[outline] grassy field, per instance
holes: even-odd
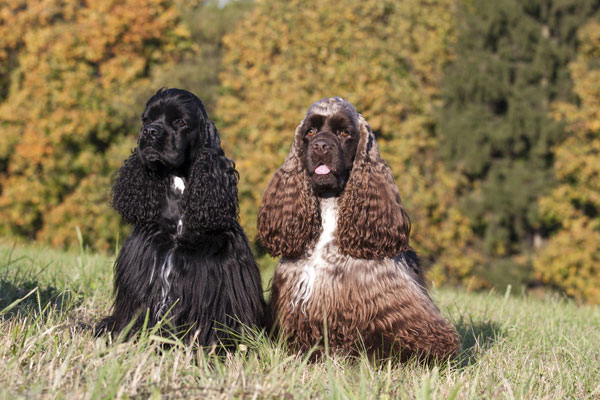
[[[145,332],[137,342],[107,343],[105,338],[94,338],[86,328],[110,310],[113,258],[81,252],[66,253],[35,247],[15,247],[0,243],[0,398],[213,398],[217,399],[240,398],[328,398],[385,399],[406,398],[429,399],[501,398],[600,399],[600,308],[581,306],[557,297],[538,298],[530,296],[489,293],[468,293],[458,290],[433,290],[432,294],[442,310],[456,325],[463,338],[463,352],[459,361],[451,365],[427,366],[412,362],[402,365],[373,365],[366,359],[352,360],[334,357],[310,364],[301,356],[288,353],[284,347],[261,338],[247,342],[237,353],[221,357],[155,335],[152,330]],[[165,339],[175,344],[164,349]]]

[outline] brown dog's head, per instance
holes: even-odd
[[[313,190],[316,195],[339,195],[343,190],[351,172],[359,140],[358,114],[352,105],[339,98],[332,98],[323,100],[312,105],[309,109],[306,116],[301,125],[300,132],[302,143],[303,162]]]
[[[377,259],[394,256],[409,248],[410,221],[403,207],[398,190],[388,165],[381,158],[373,132],[367,122],[356,110],[352,104],[339,97],[323,99],[311,105],[303,121],[298,125],[290,152],[282,167],[277,171],[265,191],[258,218],[258,239],[272,255],[281,255],[291,258],[298,258],[320,233],[319,196],[337,196],[339,215],[336,236],[341,251],[356,258]]]

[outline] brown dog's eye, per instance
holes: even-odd
[[[306,133],[307,138],[308,137],[312,137],[313,136],[317,133],[317,129],[313,127],[314,128],[310,128]]]
[[[178,127],[182,128],[186,127],[186,122],[183,120],[179,119],[175,121],[174,124],[175,125]]]
[[[351,135],[345,130],[339,130],[337,133],[343,137],[347,137]]]

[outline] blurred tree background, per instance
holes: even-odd
[[[552,104],[552,116],[555,120],[566,122],[568,138],[555,148],[555,158],[554,171],[558,184],[545,196],[539,200],[543,220],[546,225],[554,228],[547,243],[538,253],[534,263],[536,273],[543,281],[563,290],[568,294],[580,299],[600,304],[600,22],[596,19],[583,27],[579,32],[580,46],[576,59],[570,63],[570,71],[578,101],[572,102],[557,102]]]
[[[334,2],[310,1],[281,2],[273,0],[258,3],[250,16],[242,21],[237,30],[225,38],[226,49],[222,82],[224,92],[218,102],[218,114],[222,116],[224,143],[237,162],[241,177],[240,187],[241,215],[250,236],[254,236],[258,208],[264,188],[289,151],[295,128],[303,118],[308,106],[320,98],[337,95],[347,98],[363,114],[376,133],[383,156],[391,166],[413,223],[413,244],[432,267],[431,276],[438,282],[471,280],[478,285],[482,283],[474,278],[472,271],[479,258],[471,250],[474,238],[465,217],[457,207],[456,194],[461,176],[448,170],[437,155],[435,108],[439,100],[439,89],[443,66],[452,59],[451,45],[455,39],[455,2],[451,0],[363,1],[342,0]]]
[[[81,231],[84,242],[98,250],[111,250],[127,230],[107,204],[111,177],[134,146],[139,130],[139,117],[148,98],[161,86],[183,87],[200,94],[210,111],[214,110],[218,89],[222,36],[249,6],[241,1],[221,8],[215,3],[150,0],[90,1],[61,0],[10,1],[0,4],[0,102],[0,205],[1,233],[13,237],[47,242],[57,246],[70,247],[78,242],[77,229]]]
[[[598,18],[599,2],[575,0],[507,0],[499,1],[473,0],[462,4],[459,11],[458,37],[455,49],[456,59],[447,66],[443,83],[443,106],[439,118],[440,149],[449,167],[457,170],[470,182],[460,193],[461,208],[470,219],[470,226],[482,241],[481,251],[485,257],[481,274],[485,279],[496,283],[528,285],[533,278],[531,261],[533,252],[540,247],[551,226],[540,215],[537,199],[550,191],[555,182],[553,170],[553,147],[566,137],[562,122],[551,116],[551,103],[558,101],[575,101],[567,63],[575,57],[578,42],[577,29],[590,19]]]
[[[549,285],[581,300],[599,303],[600,216],[600,141],[600,37],[598,0],[411,0],[319,1],[83,0],[10,0],[0,3],[0,233],[11,240],[36,240],[63,247],[76,245],[78,228],[85,244],[99,251],[111,251],[127,231],[107,203],[111,176],[135,144],[144,103],[159,87],[182,87],[200,96],[220,131],[227,154],[235,160],[240,174],[240,218],[252,242],[255,236],[256,213],[264,188],[287,154],[296,127],[310,104],[323,97],[338,95],[351,101],[375,130],[384,157],[390,165],[413,222],[412,243],[430,269],[429,276],[435,283],[461,284],[469,287]]]

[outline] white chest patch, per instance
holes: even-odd
[[[183,194],[183,193],[185,189],[185,184],[184,180],[180,177],[176,176],[173,177],[172,186],[174,191],[180,193],[178,194]]]
[[[337,211],[336,198],[321,199],[320,205],[321,209],[322,232],[311,255],[306,261],[296,285],[294,293],[292,297],[292,305],[294,308],[300,303],[304,314],[305,307],[313,294],[316,280],[320,274],[321,270],[326,267],[327,263],[324,257],[327,245],[335,239],[335,234],[337,227],[337,219],[338,215]]]
[[[172,188],[174,192],[181,196],[184,193],[185,189],[185,184],[184,180],[180,177],[176,176],[174,176],[172,182]],[[182,233],[183,229],[183,222],[180,218],[177,224],[177,233],[178,235]]]
[[[165,258],[160,266],[157,274],[157,278],[160,285],[161,293],[161,301],[155,313],[155,318],[159,320],[172,304],[170,297],[171,281],[171,274],[173,270],[173,250],[171,250],[166,254]],[[172,176],[171,185],[172,191],[179,196],[183,195],[185,188],[185,183],[182,177]],[[177,224],[177,234],[181,234],[183,227],[183,222],[180,217]],[[152,282],[157,264],[155,260],[150,280]]]

